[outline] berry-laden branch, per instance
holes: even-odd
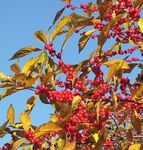
[[[76,150],[123,149],[129,149],[131,150],[136,148],[141,149],[143,146],[142,132],[143,92],[143,82],[142,78],[143,70],[142,58],[143,54],[143,26],[142,9],[143,1],[138,1],[134,2],[130,0],[97,0],[97,2],[91,2],[78,4],[78,2],[67,0],[63,0],[65,5],[62,9],[58,11],[53,21],[53,25],[49,27],[48,32],[36,31],[34,35],[36,39],[44,44],[42,48],[37,48],[33,46],[29,46],[21,49],[14,54],[10,60],[19,59],[33,52],[38,52],[37,56],[30,59],[26,62],[22,68],[16,63],[10,67],[14,75],[6,75],[0,72],[0,78],[1,82],[0,87],[5,89],[0,96],[1,100],[7,96],[22,90],[28,90],[33,91],[33,95],[27,101],[25,110],[19,117],[20,123],[14,122],[15,118],[15,111],[12,105],[8,108],[7,115],[8,120],[0,128],[0,138],[7,134],[11,135],[11,141],[3,146],[2,150],[6,150],[10,149],[14,150],[21,146],[36,150],[44,150],[48,149],[55,150]],[[76,64],[71,64],[63,60],[65,56],[63,51],[69,50],[66,44],[73,34],[81,36],[78,41],[79,53],[86,52],[86,47],[91,52],[88,58]],[[49,113],[51,116],[47,123],[43,123],[39,126],[34,126],[30,116],[33,109],[36,104],[36,98],[39,98],[43,104],[52,106],[54,110],[53,114]],[[60,35],[64,36],[63,42],[60,47],[55,39]],[[96,50],[92,50],[90,46],[90,42],[94,44]],[[76,44],[76,39],[74,39],[73,44]],[[64,13],[66,8],[68,13]]]

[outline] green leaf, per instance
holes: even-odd
[[[81,97],[79,96],[75,96],[73,99],[71,109],[74,110],[78,108],[78,104],[81,100]]]
[[[32,122],[31,121],[29,114],[29,112],[23,112],[22,114],[21,112],[19,119],[22,124],[23,127],[25,131],[28,131],[30,128]]]
[[[51,35],[50,37],[50,41],[53,42],[53,41],[57,35],[63,28],[68,22],[71,18],[73,16],[71,15],[67,16],[66,16],[61,19],[57,25],[55,29]]]
[[[28,74],[30,72],[34,65],[37,61],[39,58],[37,57],[33,58],[32,58],[26,62],[22,70],[23,73]]]
[[[7,118],[8,120],[10,125],[13,125],[14,124],[15,116],[15,110],[13,106],[11,105],[13,104],[11,104],[7,112]]]
[[[65,8],[60,9],[57,13],[54,19],[53,24],[53,26],[60,17],[64,11],[66,7],[63,7]]]
[[[3,126],[0,126],[0,137],[2,138],[7,132],[5,130],[7,126],[9,121],[6,121],[6,122],[1,125]]]
[[[18,139],[13,145],[11,149],[12,150],[16,150],[24,143],[28,142],[29,141],[25,138],[20,138],[22,139]]]
[[[37,31],[34,33],[34,37],[40,42],[47,44],[48,40],[48,36],[42,31]]]
[[[13,55],[9,60],[12,60],[20,58],[25,56],[33,52],[42,51],[40,49],[33,46],[30,46],[22,48]]]
[[[35,138],[34,136],[35,139],[45,134],[51,132],[52,132],[56,131],[54,132],[59,131],[63,129],[58,125],[54,123],[50,122],[49,123],[43,124],[36,129],[35,132]]]
[[[97,30],[93,29],[88,31],[79,39],[78,46],[79,44],[79,52],[81,52],[87,43],[90,38],[90,35]]]
[[[8,78],[4,73],[0,72],[0,81],[6,81]]]
[[[31,111],[35,105],[35,104],[37,97],[35,94],[34,96],[30,97],[27,101],[27,102],[26,106],[28,111]]]
[[[71,143],[67,142],[66,141],[65,148],[64,146],[63,150],[76,150],[76,142],[69,142]]]
[[[19,65],[17,64],[12,64],[14,65],[10,65],[12,66],[10,67],[13,72],[17,75],[18,74],[20,74],[20,70],[21,72]]]
[[[141,145],[141,144],[132,144],[129,148],[129,150],[142,150],[140,149]]]

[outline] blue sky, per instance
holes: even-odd
[[[16,0],[8,1],[10,0],[0,1],[0,50],[1,54],[0,65],[0,72],[4,72],[6,74],[11,74],[9,67],[12,64],[17,61],[8,61],[9,58],[18,50],[23,47],[32,45],[43,48],[43,45],[36,41],[33,36],[34,32],[38,30],[42,30],[46,32],[48,28],[52,23],[54,17],[57,11],[65,5],[59,0],[26,0],[22,1]],[[20,113],[24,111],[26,104],[27,99],[34,94],[30,91],[24,91],[26,92],[21,91],[0,101],[0,125],[6,121],[6,115],[8,107],[13,103],[16,113],[16,121],[18,121],[18,117]],[[64,51],[64,55],[63,59],[66,63],[70,63],[75,64],[87,57],[84,57],[92,52],[90,51],[96,49],[96,44],[92,44],[89,42],[87,48],[79,56],[76,42],[74,41],[79,38],[79,35],[74,35],[66,46]],[[52,110],[50,106],[42,104],[39,99],[31,115],[32,120],[34,125],[40,125],[40,123],[48,122],[49,114]],[[58,38],[55,43],[56,49],[60,48],[63,39]],[[7,136],[0,140],[0,147],[10,138]],[[25,58],[20,61],[22,65],[29,58],[34,55],[31,55]],[[88,3],[88,0],[83,1]],[[75,3],[83,2],[79,1]],[[65,14],[66,15],[68,11],[66,11]],[[1,93],[1,88],[0,91]]]

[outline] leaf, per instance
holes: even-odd
[[[49,104],[49,103],[46,93],[40,93],[40,95],[39,96],[41,101],[45,104]]]
[[[30,87],[34,84],[36,84],[39,77],[40,76],[35,76],[37,77],[30,77],[30,78],[25,80],[25,82],[26,86]]]
[[[22,48],[13,55],[9,60],[12,60],[20,58],[25,56],[33,52],[42,51],[40,49],[33,46],[30,46]]]
[[[66,7],[63,7],[65,8],[60,9],[57,13],[54,19],[53,24],[53,26],[60,17],[64,11]]]
[[[143,33],[143,18],[139,18],[138,25],[142,33]]]
[[[11,149],[12,150],[17,150],[18,148],[19,147],[24,143],[29,141],[25,138],[20,138],[22,139],[18,139],[13,145]]]
[[[133,142],[133,137],[131,129],[128,129],[127,134],[126,132],[127,139],[131,142]]]
[[[132,144],[129,148],[129,150],[140,150],[141,144]]]
[[[139,135],[141,132],[141,124],[142,120],[141,119],[136,111],[134,111],[133,115],[132,113],[131,121],[134,128],[137,132]]]
[[[8,78],[4,73],[0,72],[0,81],[6,81]]]
[[[13,106],[11,105],[13,104],[11,104],[7,112],[7,119],[9,120],[9,124],[12,125],[14,124],[15,116],[15,111]]]
[[[20,68],[18,64],[14,64],[10,66],[11,70],[17,75],[18,74],[20,74]]]
[[[81,100],[81,97],[79,96],[75,96],[73,99],[71,109],[74,110],[78,108],[78,104]]]
[[[98,41],[98,50],[101,54],[101,50],[103,45],[106,41],[108,37],[108,32],[109,34],[110,27],[114,26],[117,22],[123,15],[124,14],[119,14],[119,15],[114,18],[114,19],[104,26],[104,27],[100,33],[100,35]]]
[[[136,7],[142,4],[143,2],[142,0],[136,0],[134,3],[135,8]]]
[[[2,92],[0,96],[0,100],[1,100],[6,97],[18,91],[13,88],[15,87],[10,87],[8,88]]]
[[[115,92],[113,90],[112,93],[113,105],[113,106],[116,111],[118,102],[117,100],[118,100]]]
[[[130,111],[126,111],[121,117],[118,123],[120,127],[122,125],[129,114]]]
[[[31,123],[32,123],[28,112],[24,112],[20,114],[19,120],[20,120],[25,131],[28,131],[30,128]]]
[[[67,142],[69,143],[66,142],[65,147],[64,146],[63,150],[76,150],[76,142],[69,142],[71,143]]]
[[[34,96],[30,97],[27,101],[27,102],[26,106],[28,111],[31,111],[35,105],[35,104],[37,97],[35,94]]]
[[[97,133],[93,134],[92,135],[96,143],[98,142],[99,138],[99,134]]]
[[[9,121],[6,121],[5,124],[4,122],[2,126],[0,126],[0,137],[3,137],[6,133],[6,131],[5,130],[7,126]]]
[[[59,138],[57,143],[58,147],[59,150],[62,150],[64,147],[65,143],[65,139]]]
[[[64,39],[64,41],[62,45],[61,51],[63,51],[64,48],[67,42],[72,35],[74,33],[75,29],[74,27],[71,27],[66,35]]]
[[[63,28],[68,22],[71,18],[73,16],[71,15],[67,16],[66,16],[61,19],[57,25],[55,29],[51,35],[50,37],[50,41],[53,42],[53,41],[57,35]]]
[[[141,84],[138,89],[137,92],[135,92],[134,96],[133,94],[133,99],[135,99],[139,97],[143,92],[143,84]]]
[[[32,58],[27,61],[24,66],[22,70],[23,73],[28,74],[33,67],[36,62],[37,62],[38,58],[39,57],[34,57],[36,58]]]
[[[48,40],[48,36],[42,31],[37,31],[34,33],[34,37],[40,42],[47,44]]]
[[[99,113],[101,105],[101,104],[100,100],[98,103],[97,101],[96,108],[96,117],[98,123],[99,121]]]
[[[47,58],[47,54],[46,51],[43,51],[40,55],[38,61],[36,62],[42,66],[45,62]]]
[[[58,125],[54,123],[50,122],[45,124],[44,124],[38,127],[35,132],[35,138],[34,136],[35,139],[45,134],[50,132],[54,132],[62,130],[62,128]]]
[[[81,52],[87,43],[90,38],[90,35],[97,30],[93,29],[88,31],[79,39],[78,46],[79,44],[79,52]]]

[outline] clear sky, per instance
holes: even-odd
[[[43,47],[43,45],[36,41],[33,36],[34,32],[38,30],[42,30],[46,32],[48,28],[52,23],[54,17],[57,11],[65,5],[59,0],[22,0],[1,0],[0,3],[0,50],[1,54],[0,65],[0,72],[3,72],[7,74],[11,74],[9,67],[12,64],[17,61],[8,61],[9,58],[18,50],[23,47],[32,45],[39,47]],[[27,91],[25,92],[21,91],[0,101],[0,125],[6,121],[6,116],[7,110],[10,104],[13,104],[16,112],[16,121],[18,121],[18,117],[21,112],[23,112],[26,106],[25,104],[28,98],[34,94],[34,93]],[[73,36],[65,48],[64,54],[64,58],[63,58],[66,63],[71,63],[73,64],[85,58],[86,54],[90,54],[92,52],[89,50],[95,50],[96,46],[95,44],[90,45],[89,41],[90,48],[81,53],[81,55],[78,54],[77,43],[73,42],[75,38],[79,38],[79,34],[75,36]],[[47,122],[49,117],[49,113],[53,110],[47,105],[42,104],[39,99],[31,115],[31,117],[33,124],[38,125],[41,123]],[[7,137],[0,139],[0,147],[9,139],[9,136],[5,136]],[[61,47],[61,38],[56,41],[56,48]],[[21,60],[21,65],[29,58],[33,56],[31,55]],[[89,0],[84,0],[85,4]],[[81,0],[77,3],[82,2]],[[1,93],[1,88],[0,91]]]

